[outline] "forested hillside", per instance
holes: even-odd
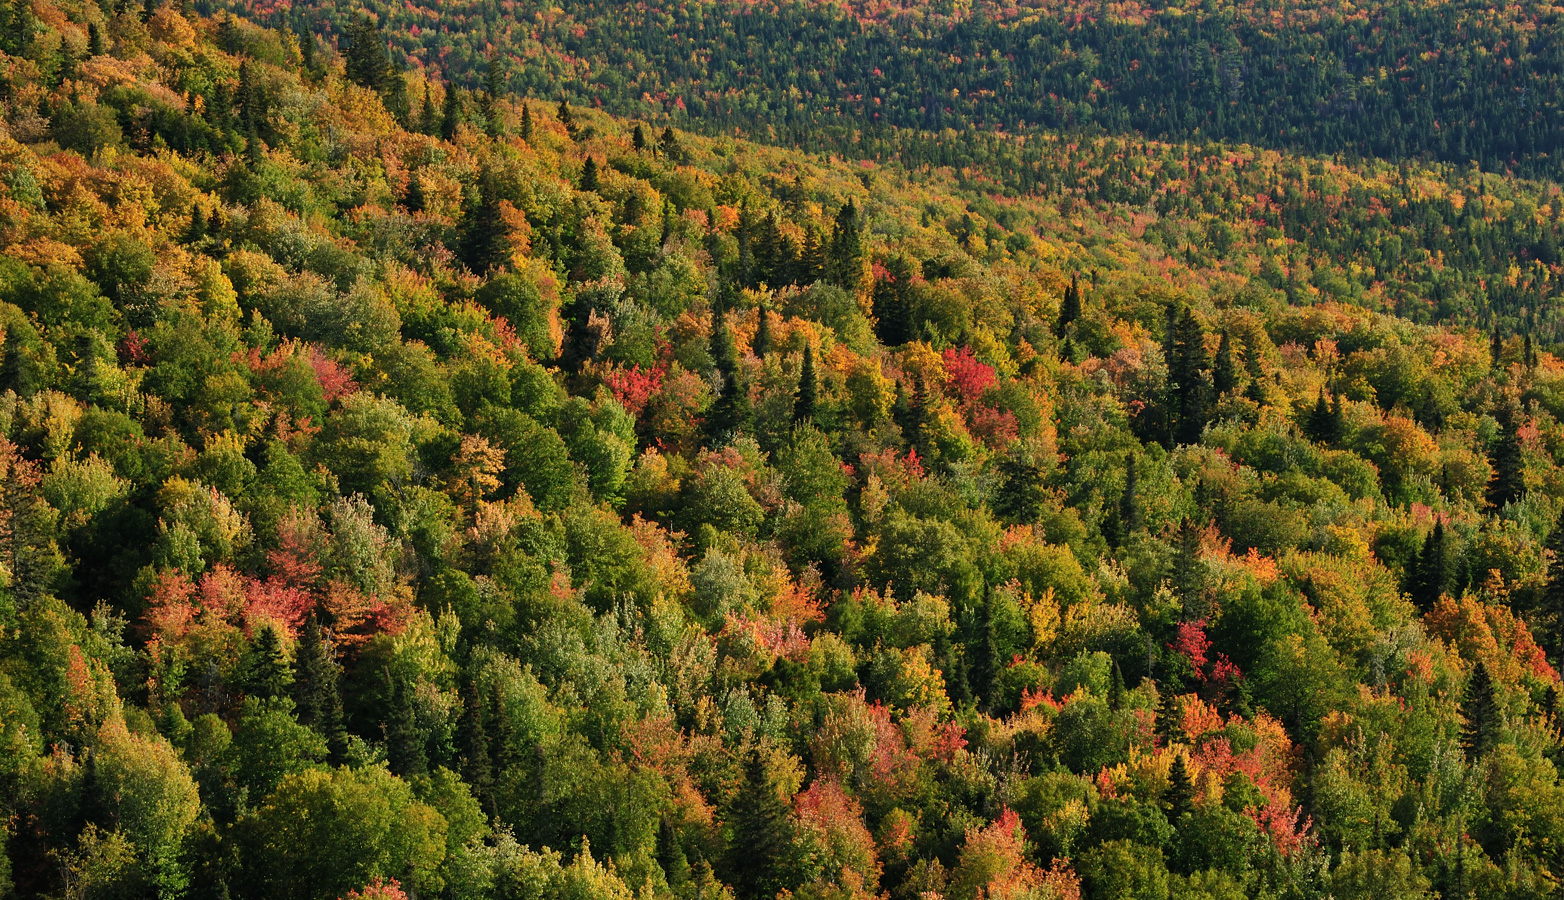
[[[399,60],[476,85],[490,58],[499,59],[510,85],[538,96],[596,103],[626,115],[664,114],[715,130],[738,128],[811,147],[852,145],[860,133],[910,128],[1049,129],[1142,133],[1157,138],[1230,140],[1314,152],[1431,159],[1558,177],[1564,103],[1564,47],[1558,6],[1534,0],[1500,5],[1379,0],[1358,4],[1295,2],[1035,0],[1028,2],[738,2],[732,0],[626,3],[567,0],[557,3],[457,0],[453,2],[279,4],[268,0],[232,0],[230,6],[265,21],[334,38],[345,33],[360,8],[379,15]]]
[[[163,5],[5,0],[0,63],[0,778],[0,893],[28,897],[870,900],[1545,897],[1564,874],[1558,666],[1564,645],[1564,366],[1552,353],[1560,197],[1554,185],[1440,163],[1355,161],[1234,145],[1115,138],[903,136],[877,159],[808,155],[524,95],[498,76],[460,88],[388,54],[368,17],[333,44]]]

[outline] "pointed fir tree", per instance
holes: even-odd
[[[141,12],[141,20],[144,24],[150,22],[156,12],[157,4],[157,0],[143,0]]]
[[[656,846],[656,859],[664,874],[670,888],[681,896],[680,889],[691,880],[691,867],[671,818],[666,814],[661,817]]]
[[[770,310],[763,304],[758,308],[756,332],[751,344],[752,354],[763,361],[771,351]]]
[[[390,701],[387,719],[384,724],[387,758],[393,773],[403,777],[426,774],[428,770],[428,762],[423,733],[417,722],[417,713],[412,690],[405,681],[393,677],[388,669],[384,674]]]
[[[776,784],[761,750],[752,748],[744,760],[744,777],[729,811],[728,821],[732,823],[732,838],[725,859],[726,878],[740,900],[768,900],[790,886],[785,876],[786,864],[792,850],[790,811]]]
[[[558,102],[557,113],[557,118],[564,127],[568,135],[574,138],[577,132],[578,128],[573,116],[570,106],[566,100],[562,99]]]
[[[1443,520],[1437,520],[1426,537],[1413,570],[1408,592],[1419,610],[1427,612],[1436,605],[1448,586],[1451,572],[1450,556]]]
[[[1525,491],[1524,469],[1519,437],[1518,412],[1511,403],[1502,403],[1496,412],[1499,427],[1497,439],[1490,459],[1494,472],[1487,489],[1488,504],[1495,509],[1500,509],[1506,504],[1519,499]]]
[[[645,130],[642,124],[638,122],[635,126],[632,135],[632,144],[634,151],[638,154],[644,153],[648,143]]]
[[[1503,342],[1498,330],[1494,329],[1490,335],[1490,342],[1489,346],[1490,356],[1490,365],[1494,371],[1502,370]]]
[[[449,141],[455,138],[461,119],[461,112],[460,99],[457,86],[447,83],[445,89],[445,94],[441,110],[439,135],[444,140]]]
[[[1072,274],[1070,283],[1065,290],[1060,306],[1058,317],[1055,328],[1055,335],[1062,340],[1067,334],[1068,326],[1076,321],[1082,313],[1082,306],[1080,290],[1077,275]]]
[[[390,76],[391,69],[385,46],[378,27],[367,15],[361,13],[353,19],[346,36],[348,45],[345,52],[345,70],[348,80],[378,93],[385,89]]]
[[[1020,446],[1019,442],[1000,461],[1000,484],[994,500],[995,510],[1007,519],[1018,524],[1029,524],[1037,522],[1046,506],[1047,497],[1045,473],[1030,450]]]
[[[264,698],[286,697],[293,682],[292,667],[282,642],[281,636],[275,624],[267,623],[260,628],[242,658],[240,686],[248,695]]]
[[[1209,420],[1211,404],[1209,373],[1210,365],[1204,342],[1204,332],[1188,307],[1180,304],[1179,312],[1174,318],[1169,374],[1174,443],[1192,445],[1199,443],[1205,426]]]
[[[460,758],[460,774],[464,782],[471,788],[473,795],[491,818],[497,815],[494,794],[494,771],[487,728],[485,704],[476,683],[470,680],[462,691],[463,711],[457,727],[457,748]]]
[[[534,129],[534,125],[529,103],[524,101],[522,104],[522,110],[520,126],[520,134],[523,139],[529,142],[533,139]]]
[[[104,55],[105,51],[105,44],[101,29],[95,21],[89,24],[89,54],[93,57],[98,57]]]
[[[1158,746],[1167,747],[1185,740],[1182,721],[1182,706],[1178,701],[1170,684],[1159,686],[1159,701],[1154,728],[1154,734]]]
[[[333,763],[341,763],[347,748],[347,735],[343,723],[343,710],[339,684],[339,669],[331,641],[312,612],[306,622],[295,653],[293,676],[293,689],[298,721],[326,738]]]
[[[501,135],[503,125],[500,101],[506,92],[503,64],[497,52],[490,52],[485,73],[484,113],[487,132],[491,137]]]
[[[1225,328],[1221,333],[1218,349],[1213,363],[1212,382],[1216,395],[1220,397],[1228,395],[1236,388],[1238,381],[1238,368],[1235,361],[1229,333]]]
[[[468,192],[458,238],[458,257],[473,273],[482,275],[505,265],[510,260],[510,248],[499,205],[498,185],[492,172],[486,169],[480,173],[476,188]]]
[[[670,125],[665,127],[659,138],[659,153],[666,159],[675,163],[681,163],[683,159],[683,149],[677,135]]]
[[[739,358],[731,330],[727,325],[725,317],[720,311],[714,315],[710,343],[710,351],[721,382],[721,389],[708,417],[707,427],[708,437],[713,445],[726,444],[748,424],[748,399],[738,380]]]
[[[193,244],[198,243],[206,237],[207,233],[206,219],[199,204],[193,204],[190,221],[186,229],[185,236],[186,243]]]
[[[1183,753],[1176,753],[1170,766],[1168,779],[1169,783],[1164,797],[1163,808],[1169,822],[1177,826],[1184,816],[1193,813],[1194,785]]]
[[[1467,684],[1461,706],[1462,726],[1460,736],[1461,746],[1469,761],[1474,761],[1489,753],[1498,742],[1503,725],[1502,712],[1497,701],[1495,685],[1485,662],[1479,660]]]
[[[1564,512],[1561,513],[1545,545],[1548,552],[1547,569],[1547,581],[1542,593],[1541,606],[1551,629],[1552,638],[1547,649],[1552,651],[1556,665],[1564,665]]]
[[[827,279],[848,291],[857,291],[862,273],[863,248],[862,226],[858,208],[851,199],[838,210],[827,251]]]
[[[1144,526],[1142,509],[1138,486],[1138,473],[1133,455],[1126,460],[1125,485],[1120,499],[1118,512],[1122,537],[1127,539],[1140,531]]]
[[[794,410],[794,422],[799,424],[812,421],[816,415],[818,398],[818,382],[815,369],[814,354],[812,344],[805,344]]]
[[[1524,333],[1523,356],[1524,364],[1528,370],[1537,368],[1537,358],[1531,332],[1529,330]]]
[[[433,102],[431,88],[426,80],[424,90],[419,119],[420,130],[424,134],[431,136],[437,136],[439,132],[438,114]]]
[[[301,25],[298,34],[301,62],[301,68],[306,75],[314,75],[317,71],[317,55],[316,38],[313,31],[306,25]]]
[[[585,160],[579,182],[579,190],[586,192],[597,192],[600,187],[597,163],[594,156],[588,155]]]

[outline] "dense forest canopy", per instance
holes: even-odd
[[[1510,173],[1411,152],[1387,161],[1218,134],[990,133],[958,120],[862,132],[848,153],[807,153],[563,101],[510,52],[472,59],[500,7],[413,26],[414,6],[277,30],[160,1],[0,0],[0,897],[614,900],[1014,900],[1548,897],[1564,878],[1559,676],[1564,651],[1564,376],[1555,303],[1561,198],[1540,157]],[[852,34],[1112,26],[1151,35],[1231,20],[1259,33],[1292,15],[1298,42],[1350,29],[1410,42],[1414,27],[1332,7],[1156,9],[1108,4],[1096,18],[1049,8],[755,7],[727,23],[827,17]],[[1546,11],[1444,5],[1405,15],[1470,35],[1522,33]],[[556,56],[605,37],[560,9],[532,37]],[[471,68],[408,64],[422,34],[442,35]],[[822,25],[806,49],[849,48]]]

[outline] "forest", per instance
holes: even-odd
[[[911,122],[812,147],[751,141],[708,108],[695,119],[558,90],[508,51],[476,56],[488,15],[423,30],[472,58],[448,71],[420,58],[412,7],[272,23],[161,1],[0,0],[0,897],[306,900],[1407,900],[1556,897],[1563,877],[1564,369],[1555,299],[1563,197],[1534,145],[1460,157],[1345,145],[1346,132],[1272,141],[1264,117],[1162,132],[1119,117],[1091,129],[979,130],[973,120]],[[1225,16],[1260,35],[1275,16],[1298,15],[1297,41],[1357,28],[1393,50],[1423,31],[1318,7],[1155,9],[1115,3],[1107,19],[979,4],[950,9],[755,7],[754,16],[841,18],[855,29],[1150,28],[1150,44]],[[1532,8],[1444,5],[1416,14],[1468,36],[1525,32]],[[1547,71],[1544,31],[1502,65]],[[551,53],[587,54],[540,27]]]

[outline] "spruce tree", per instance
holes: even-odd
[[[600,189],[598,167],[594,156],[588,155],[584,163],[579,183],[579,189],[584,192],[596,192]]]
[[[461,110],[459,94],[455,85],[447,84],[440,117],[440,137],[444,140],[449,141],[455,138],[461,119]]]
[[[557,115],[558,119],[572,138],[576,135],[578,128],[575,122],[569,105],[566,100],[560,99],[557,109]]]
[[[498,187],[493,173],[486,169],[481,172],[476,189],[469,190],[458,237],[458,257],[474,274],[485,274],[509,262],[510,250],[499,207]]]
[[[1497,744],[1503,724],[1502,713],[1497,701],[1495,686],[1485,662],[1479,660],[1467,684],[1461,707],[1461,713],[1463,721],[1460,737],[1461,746],[1469,761],[1474,761],[1489,752]]]
[[[240,687],[250,695],[265,698],[286,696],[293,681],[291,665],[283,646],[281,637],[275,625],[268,623],[260,628],[241,660],[241,672]]]
[[[665,127],[659,138],[659,153],[671,162],[678,163],[683,162],[683,149],[676,134],[670,125]]]
[[[641,123],[637,123],[633,131],[632,138],[632,145],[635,152],[639,154],[644,152],[647,146],[647,139],[644,127]]]
[[[301,58],[301,68],[306,75],[313,75],[317,72],[316,43],[316,38],[312,30],[306,26],[301,25],[298,34]]]
[[[994,502],[996,512],[1019,524],[1031,524],[1039,519],[1045,507],[1047,498],[1045,473],[1031,452],[1017,444],[1000,462],[1000,483]]]
[[[1221,334],[1218,348],[1213,365],[1212,382],[1216,395],[1220,397],[1228,395],[1236,388],[1238,381],[1238,370],[1234,357],[1229,333],[1224,329]]]
[[[333,763],[340,763],[345,755],[347,735],[343,723],[343,710],[339,684],[339,669],[331,641],[312,612],[307,620],[296,649],[294,663],[294,697],[299,722],[313,729],[326,738]]]
[[[818,384],[815,368],[813,345],[806,343],[804,350],[794,411],[794,423],[804,423],[813,420],[817,412],[818,392]]]
[[[1490,343],[1489,347],[1491,368],[1497,371],[1502,369],[1503,344],[1502,339],[1498,330],[1494,329],[1490,335]]]
[[[786,870],[793,843],[789,808],[774,780],[761,749],[750,749],[744,763],[744,779],[731,805],[728,821],[732,823],[733,836],[725,858],[727,879],[740,900],[770,900],[782,890],[794,886],[787,883]]]
[[[1517,410],[1509,403],[1502,403],[1496,412],[1499,428],[1499,433],[1491,458],[1494,474],[1487,488],[1487,499],[1490,506],[1497,509],[1520,498],[1525,490],[1523,463],[1518,433],[1519,427]]]
[[[457,728],[457,750],[460,755],[460,774],[463,780],[472,790],[473,794],[491,818],[497,815],[494,797],[494,771],[490,749],[490,740],[486,725],[485,705],[476,683],[469,680],[462,693],[463,712]]]
[[[426,774],[429,769],[424,734],[418,723],[412,688],[404,680],[395,678],[387,670],[384,674],[390,700],[387,720],[384,724],[387,756],[392,771],[399,776]]]
[[[858,208],[850,198],[837,213],[827,252],[827,279],[851,292],[858,288],[864,250],[861,223]]]
[[[522,102],[522,111],[520,127],[520,134],[523,139],[530,142],[533,138],[534,126],[532,115],[530,111],[530,103]]]
[[[656,848],[656,859],[663,871],[669,886],[677,893],[691,879],[691,867],[670,817],[664,815],[661,819],[659,827]]]
[[[496,52],[490,52],[485,73],[484,112],[486,126],[489,136],[497,136],[501,134],[503,124],[499,101],[505,94],[505,80],[502,61]]]
[[[1185,739],[1182,722],[1182,708],[1175,695],[1171,684],[1159,686],[1159,701],[1154,728],[1154,734],[1159,746],[1166,747],[1176,743],[1182,743]]]
[[[1176,826],[1184,816],[1193,812],[1194,785],[1183,753],[1176,753],[1169,769],[1169,783],[1164,799],[1163,808],[1169,822]]]
[[[1178,444],[1197,444],[1210,417],[1211,400],[1209,375],[1210,363],[1205,347],[1203,330],[1189,308],[1180,304],[1172,323],[1171,354],[1168,360],[1174,442]]]
[[[89,24],[89,56],[96,57],[104,55],[105,51],[105,45],[100,27],[95,21]]]
[[[1443,521],[1438,519],[1426,537],[1414,567],[1408,590],[1415,605],[1421,610],[1426,612],[1434,607],[1448,586],[1450,578],[1450,558]]]
[[[390,77],[391,69],[385,46],[377,25],[366,15],[361,13],[353,19],[346,34],[348,45],[345,52],[345,68],[347,77],[355,83],[378,93],[384,90]]]
[[[763,304],[758,308],[757,317],[757,329],[751,345],[752,353],[759,359],[764,360],[771,349],[770,320],[770,312],[768,307]]]
[[[719,311],[714,317],[710,342],[710,351],[722,384],[719,394],[708,417],[707,432],[712,444],[724,444],[747,425],[748,413],[748,398],[738,381],[739,361],[731,330],[727,326],[725,316]]]
[[[432,100],[431,87],[426,80],[419,119],[420,130],[423,134],[434,136],[439,135],[439,125],[437,112]]]
[[[1070,283],[1063,295],[1055,328],[1055,335],[1061,339],[1065,337],[1069,325],[1076,321],[1082,313],[1082,304],[1077,275],[1072,274]]]
[[[1138,488],[1138,473],[1133,455],[1126,460],[1125,485],[1120,500],[1118,513],[1122,537],[1126,539],[1140,531],[1144,525],[1140,498]]]
[[[1547,581],[1542,593],[1541,606],[1551,626],[1552,638],[1547,649],[1553,652],[1556,665],[1564,665],[1564,512],[1562,512],[1546,542],[1546,549],[1549,555],[1547,566]]]

